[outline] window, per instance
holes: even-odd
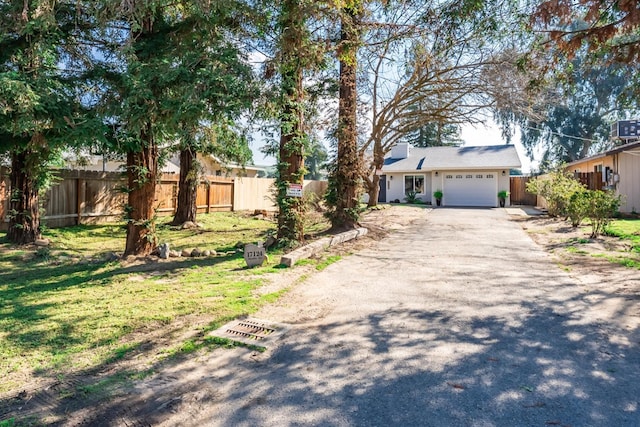
[[[473,177],[473,175],[469,174],[467,176],[466,174],[466,179],[472,179]]]
[[[446,179],[453,179],[453,175],[446,175]]]
[[[463,176],[461,175],[456,175],[456,179],[462,179]]]
[[[417,194],[424,194],[424,183],[425,179],[424,175],[407,175],[404,177],[405,187],[405,195],[410,192],[414,192]]]
[[[493,174],[487,174],[486,177],[487,178],[491,179],[495,177],[494,176]]]
[[[477,176],[476,174],[476,178],[481,178],[479,179],[483,178],[483,175],[482,174],[478,174]]]

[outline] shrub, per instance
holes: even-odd
[[[537,178],[529,181],[526,187],[528,192],[540,195],[545,198],[549,215],[554,217],[567,215],[567,208],[571,198],[574,193],[585,190],[585,186],[575,179],[572,174],[561,169],[548,174],[547,178]]]
[[[577,191],[570,196],[569,203],[566,208],[566,214],[574,228],[579,226],[585,218],[589,216],[590,206],[590,190],[586,190],[582,191]]]
[[[417,197],[417,193],[414,191],[408,191],[404,200],[409,204],[416,204],[423,203],[421,199]]]
[[[611,219],[618,211],[621,201],[621,196],[617,195],[612,191],[603,191],[597,190],[595,191],[588,191],[589,195],[589,209],[588,216],[591,222],[592,229],[591,238],[597,237],[604,232],[606,226],[610,223]]]

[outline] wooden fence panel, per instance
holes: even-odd
[[[121,190],[126,184],[125,178],[121,172],[74,171],[65,170],[59,172],[60,180],[47,193],[44,199],[45,213],[43,217],[43,223],[50,227],[60,227],[78,224],[92,224],[102,222],[120,220],[126,201],[126,194]],[[238,178],[232,179],[217,177],[208,177],[198,186],[197,197],[198,212],[230,211],[235,210],[266,210],[273,211],[277,209],[272,199],[273,179],[255,178]],[[156,188],[156,205],[159,209],[159,215],[173,215],[177,204],[178,176],[174,174],[163,174]],[[3,220],[0,224],[0,229],[7,230],[10,192],[9,171],[5,168],[0,171],[0,216]],[[304,193],[313,192],[322,197],[327,187],[326,181],[304,181]]]
[[[229,211],[234,210],[233,204],[235,184],[233,180],[222,180],[218,179],[210,182],[209,187],[209,193],[208,206],[209,212],[222,211]]]
[[[532,177],[518,176],[511,176],[510,179],[510,201],[511,205],[524,205],[537,206],[537,198],[536,194],[533,194],[526,191],[526,184]]]
[[[602,178],[602,172],[589,172],[583,173],[578,172],[574,173],[574,177],[583,184],[590,190],[602,190],[604,185]]]
[[[77,178],[81,180],[80,204],[81,208],[80,211],[81,215],[80,222],[86,224],[91,224],[108,221],[115,221],[121,218],[123,214],[124,206],[126,202],[126,195],[122,190],[124,182],[120,174],[116,175],[104,173],[94,176],[88,176],[84,178]]]

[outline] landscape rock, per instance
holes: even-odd
[[[182,224],[181,228],[184,229],[194,229],[199,228],[199,225],[191,221],[186,221],[186,222]]]
[[[198,257],[202,256],[202,250],[198,248],[196,248],[191,252],[191,256],[194,257]]]
[[[175,258],[177,257],[181,257],[181,252],[180,252],[176,250],[170,250],[169,253],[169,257]]]
[[[116,261],[120,259],[120,255],[114,252],[110,252],[105,255],[105,260],[108,262]]]
[[[184,257],[191,257],[193,249],[183,249],[181,253],[181,256]]]
[[[277,239],[276,238],[272,236],[268,236],[263,245],[264,249],[268,249],[273,246],[277,243]]]
[[[170,251],[170,247],[169,243],[163,243],[158,246],[158,254],[161,259],[168,259],[170,255],[169,253]]]
[[[211,256],[211,251],[207,249],[202,252],[202,256],[207,257]]]
[[[37,246],[41,247],[45,247],[50,245],[50,241],[47,239],[36,239],[34,243]]]

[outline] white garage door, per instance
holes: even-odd
[[[473,206],[492,207],[497,206],[497,174],[494,172],[454,172],[452,173],[445,173],[444,186],[444,201],[443,205],[448,206]]]

